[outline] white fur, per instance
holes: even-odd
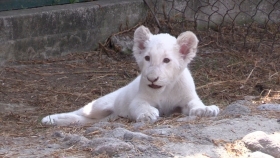
[[[188,31],[181,34],[176,38],[167,34],[162,34],[154,35],[150,33],[149,29],[141,25],[134,33],[134,44],[133,49],[134,55],[141,71],[141,74],[129,84],[115,91],[89,103],[80,109],[72,112],[67,113],[55,114],[47,116],[42,119],[43,124],[63,125],[76,124],[85,125],[83,124],[92,123],[104,119],[117,118],[118,116],[127,118],[138,121],[147,121],[152,122],[156,121],[159,116],[163,116],[170,115],[176,108],[180,107],[183,114],[193,116],[215,116],[219,113],[219,109],[216,105],[209,106],[205,106],[197,95],[193,79],[187,66],[195,56],[198,43],[197,38],[194,33]]]

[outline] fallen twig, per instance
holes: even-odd
[[[211,86],[214,86],[222,84],[229,82],[245,82],[243,80],[239,81],[233,80],[229,80],[227,81],[221,81],[206,83],[208,84],[196,87],[196,90]]]
[[[200,48],[201,48],[209,45],[215,41],[211,41],[208,43],[197,47]]]
[[[161,28],[161,26],[158,19],[155,14],[148,2],[145,0],[143,0],[144,2],[149,8],[154,17],[159,28]]]
[[[241,85],[240,89],[244,88],[244,87],[246,83],[249,79],[256,67],[254,67],[251,71],[247,77],[244,81],[245,82]]]

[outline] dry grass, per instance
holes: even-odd
[[[202,56],[191,65],[193,69],[193,74],[196,79],[197,87],[198,92],[201,94],[203,99],[210,100],[213,98],[219,102],[226,105],[231,102],[235,100],[242,99],[246,96],[250,95],[254,96],[258,96],[261,98],[266,98],[266,102],[270,99],[274,101],[279,102],[279,93],[280,85],[279,78],[280,76],[278,72],[280,69],[278,62],[280,58],[278,57],[272,57],[267,54],[261,54],[257,52],[233,52],[224,50],[224,51],[217,52],[209,54],[199,54]]]
[[[249,151],[245,146],[245,145],[242,141],[238,140],[232,143],[228,143],[224,144],[224,146],[227,152],[229,158],[230,157],[240,157],[244,155]]]

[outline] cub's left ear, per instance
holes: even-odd
[[[177,43],[179,46],[179,51],[183,58],[189,60],[189,62],[195,57],[197,49],[197,46],[199,41],[194,33],[190,31],[186,31],[186,32],[180,34],[177,39]]]

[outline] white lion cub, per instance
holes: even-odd
[[[129,84],[115,91],[89,103],[80,109],[72,112],[67,113],[55,114],[47,116],[42,119],[42,124],[55,125],[64,125],[77,124],[82,125],[95,122],[100,120],[112,118],[123,117],[138,121],[142,121],[155,122],[159,116],[165,116],[170,114],[176,110],[180,109],[183,114],[191,116],[215,116],[219,113],[219,109],[216,105],[209,106],[205,106],[197,95],[193,79],[187,67],[196,54],[198,42],[198,40],[195,34],[189,31],[187,31],[179,35],[178,39],[168,34],[163,34],[153,35],[145,26],[141,26],[134,32],[134,41],[133,52],[141,72],[141,74]]]

